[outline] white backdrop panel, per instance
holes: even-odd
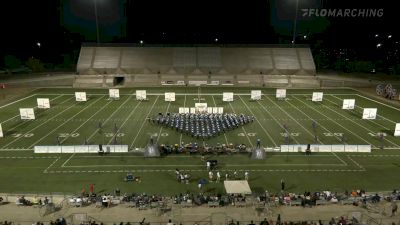
[[[312,101],[317,102],[322,101],[323,97],[323,92],[313,92],[312,99]]]
[[[38,108],[41,108],[46,109],[50,108],[50,103],[49,98],[37,98],[37,102]]]
[[[76,101],[80,102],[85,101],[87,101],[86,92],[75,92],[75,95]]]
[[[147,96],[146,95],[146,90],[136,90],[136,100],[146,100]]]
[[[234,101],[233,100],[234,93],[232,92],[223,92],[223,101],[228,102]]]
[[[343,103],[342,109],[354,109],[355,105],[355,99],[345,99],[344,98]]]
[[[276,98],[286,98],[286,89],[277,89],[276,92]]]
[[[364,108],[363,113],[362,119],[376,119],[377,109],[378,108]]]
[[[21,119],[32,120],[30,119],[35,119],[34,110],[33,108],[20,108],[19,111],[20,109],[20,113]]]
[[[400,123],[396,123],[395,129],[394,136],[400,136]]]
[[[261,100],[262,94],[261,90],[251,90],[251,99],[254,100]]]

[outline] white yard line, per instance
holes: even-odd
[[[276,148],[277,146],[277,144],[276,143],[265,128],[263,126],[253,112],[250,108],[243,100],[240,96],[239,97],[246,107],[250,112],[255,119],[263,130],[268,137],[275,146]]]
[[[269,112],[264,105],[263,105],[258,101],[257,100],[258,105],[260,105],[262,109],[270,115],[270,116],[278,125],[279,127],[280,125],[281,129],[284,129],[285,130],[284,126],[272,115],[273,114]],[[299,144],[299,141],[293,136],[291,136],[292,139],[298,144]]]
[[[254,146],[249,137],[247,134],[248,134],[244,127],[245,126],[241,126],[242,130],[247,138],[248,141],[252,148],[254,148]],[[235,113],[236,115],[236,113],[232,106],[230,102],[229,103],[229,104],[234,114]]]
[[[49,169],[62,157],[57,157],[43,172],[43,173],[47,173],[48,172],[48,168]]]
[[[55,116],[51,117],[51,119],[52,119],[63,113],[76,105],[76,102],[70,106],[62,111],[56,114]],[[25,132],[25,134],[30,133],[38,128],[42,126],[48,122],[50,121],[45,121],[27,132]],[[4,146],[1,147],[4,148],[5,148],[16,141],[23,137],[23,135],[19,136],[21,137],[16,138],[12,141],[8,143]]]
[[[149,173],[156,172],[154,173],[167,172],[172,172],[176,170],[170,169],[129,169],[131,170],[123,169],[125,170],[119,169],[121,170],[62,170],[44,171],[44,173],[60,174],[64,174],[68,173],[72,174],[83,173],[125,173],[131,172],[140,173]],[[365,169],[250,169],[245,171],[258,173],[259,172],[263,173],[268,172],[291,172],[289,173],[296,172],[319,172],[323,173],[332,172],[336,173],[341,172],[365,172]],[[186,169],[181,171],[194,172],[207,172],[207,169]],[[228,169],[222,169],[221,172],[232,172],[238,170]]]
[[[12,131],[17,128],[27,123],[28,122],[30,121],[28,120],[26,120],[21,123],[15,126],[10,128],[11,129],[7,129],[7,131]],[[71,99],[73,98],[69,98],[60,103],[61,104],[62,104],[70,100]],[[48,109],[51,110],[57,108],[59,108],[59,106],[55,106],[55,107]],[[40,119],[35,119],[38,120],[40,121]],[[4,130],[4,127],[3,128]]]
[[[91,118],[98,114],[100,112],[112,102],[113,101],[109,101],[108,103],[103,106],[103,107],[96,111],[96,113],[95,113],[90,117],[87,119],[79,126],[74,130],[68,133],[70,134],[74,133],[78,130],[88,122],[89,122]],[[61,144],[65,141],[71,136],[69,135],[67,136],[59,142],[61,142]]]
[[[366,169],[357,162],[349,156],[347,156],[349,160],[350,160],[355,164],[361,169],[365,170]]]
[[[104,97],[100,97],[100,98],[95,101],[94,101],[90,104],[84,107],[78,112],[73,115],[73,116],[68,119],[52,130],[48,132],[47,133],[47,134],[43,136],[38,140],[36,141],[31,145],[27,148],[31,148],[33,147],[42,140],[52,134],[61,127],[65,124],[69,122],[72,119],[87,109],[91,107],[90,106],[96,103],[102,99]]]
[[[285,129],[281,123],[279,123],[277,119],[260,103],[259,102],[258,100],[257,102],[265,112],[267,112],[270,116],[278,125],[279,127],[280,125],[281,129]],[[299,144],[298,140],[293,136],[291,136],[294,141],[298,144]],[[243,99],[242,101],[244,102]]]
[[[397,123],[385,117],[378,114],[377,113],[377,117],[380,117],[392,123],[396,124]],[[384,128],[388,130],[391,130],[387,128],[380,124],[373,121],[374,120],[368,120],[370,121],[378,125],[379,125]],[[359,109],[363,110],[363,108],[359,106],[356,104],[355,103],[355,107],[359,108]],[[335,98],[336,98],[342,101],[344,99],[341,99],[333,95],[331,96]]]
[[[0,124],[3,124],[15,118],[20,116],[20,114],[17,114],[17,115],[10,118],[4,121],[0,122]],[[64,96],[62,95],[58,96],[57,97],[50,100],[49,99],[50,102],[53,101],[58,98]],[[34,106],[36,107],[32,107],[35,109],[39,106]]]
[[[333,152],[331,152],[334,156],[340,160],[345,166],[349,165],[335,153]]]
[[[163,127],[164,126],[161,126],[157,137],[156,143],[158,143],[160,137]],[[165,113],[167,113],[169,108],[171,104],[171,102],[169,102]]]
[[[2,106],[0,106],[0,109],[8,106],[13,104],[27,99],[32,97],[36,95],[37,94],[33,94],[29,96],[28,96],[12,102]]]
[[[60,166],[63,167],[67,167],[65,165],[74,157],[75,153],[74,153]]]
[[[356,95],[363,98],[374,102],[385,106],[395,110],[400,111],[400,109],[394,107],[390,105],[388,105],[384,103],[380,102],[370,98],[357,94]]]
[[[112,116],[122,108],[128,100],[130,100],[133,95],[130,96],[115,110],[113,112],[104,122],[103,125],[107,123],[112,117]],[[97,128],[89,137],[87,140],[88,141],[97,133],[100,128]]]
[[[138,106],[143,102],[141,101],[138,102],[140,103],[137,103],[135,107],[128,115],[124,121],[118,128],[117,130],[110,139],[108,143],[109,145],[112,141],[114,137],[115,139],[115,137],[121,129],[133,114],[136,110]]]
[[[145,119],[142,123],[140,128],[138,132],[132,142],[129,148],[131,149],[133,145],[141,131],[146,121]],[[146,114],[146,118],[149,117],[150,113],[151,113],[153,108],[154,108],[154,106],[158,100],[160,96],[161,95],[158,95],[152,106],[149,111],[147,115]]]
[[[348,164],[344,161],[337,155],[333,152],[331,152],[332,154],[340,160],[346,165]],[[296,109],[303,114],[312,120],[312,118],[310,117],[302,111],[297,108],[298,107],[292,107]],[[326,128],[321,124],[318,125],[320,126],[325,130],[330,133],[332,133],[331,131]],[[339,137],[335,136],[334,137],[340,141],[341,141]],[[287,102],[292,106],[294,105],[288,101]]]
[[[226,135],[225,132],[223,134],[226,142],[226,146],[229,146],[228,140]],[[214,102],[214,107],[217,107],[217,104],[216,104],[214,96],[212,96],[213,104]]]
[[[81,168],[102,167],[156,167],[154,168],[161,167],[199,167],[204,168],[204,165],[182,164],[175,164],[161,165],[159,164],[155,165],[141,164],[143,165],[135,164],[102,164],[100,165],[76,165],[64,166],[62,167],[69,168]],[[257,167],[261,166],[263,167],[268,166],[266,167],[281,166],[336,166],[343,167],[341,166],[346,166],[348,165],[340,164],[317,164],[309,163],[311,164],[305,163],[301,164],[281,163],[273,163],[269,164],[226,164],[223,166],[230,167],[253,167],[251,166]]]
[[[300,126],[313,138],[314,138],[314,135],[307,129],[295,119],[289,114],[284,110],[276,103],[268,97],[267,96],[265,97],[275,105],[288,116],[296,123]],[[320,143],[323,144],[320,140],[316,140]],[[257,101],[260,105],[262,103],[260,103]]]
[[[360,124],[362,123],[357,123],[352,120],[349,120],[349,121],[362,128],[365,129],[365,130],[373,133],[374,131],[371,130],[362,125]],[[328,107],[325,108],[327,108],[331,111],[344,118],[350,118],[342,114],[337,112],[338,111],[333,110]],[[388,139],[385,139],[385,140],[398,147],[400,147],[399,145],[393,142]],[[341,108],[340,106],[326,98],[326,100],[340,107]]]
[[[187,96],[185,94],[184,97],[184,103],[183,107],[186,107],[186,100]],[[182,141],[182,137],[183,135],[181,132],[180,136],[179,145],[181,145]]]
[[[286,102],[289,103],[294,108],[310,119],[311,121],[313,120],[315,119],[313,119],[305,113],[296,107],[291,103],[288,101]],[[321,124],[318,125],[320,126],[326,131],[330,133],[334,133],[332,132],[324,126]],[[341,141],[340,138],[336,137],[338,136],[332,136],[335,137],[337,140]],[[317,121],[319,120],[314,120]]]
[[[303,101],[296,97],[293,97],[296,99],[306,105],[311,109],[327,118],[329,120],[333,122],[355,136],[356,136],[360,139],[369,144],[373,147],[375,147],[374,145],[360,136],[350,130],[333,120],[329,117],[322,113],[316,110],[310,106],[306,103],[303,102]]]

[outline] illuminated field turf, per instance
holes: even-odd
[[[360,188],[371,190],[390,190],[397,187],[396,181],[400,168],[400,137],[393,137],[395,123],[400,121],[399,109],[350,89],[323,90],[324,94],[323,102],[318,103],[310,101],[313,90],[287,90],[287,100],[279,100],[275,99],[275,89],[261,89],[264,95],[262,101],[250,101],[250,88],[174,88],[146,88],[148,101],[135,101],[135,89],[120,89],[121,96],[119,100],[108,100],[108,90],[90,89],[86,90],[89,101],[76,103],[74,93],[77,89],[40,89],[22,98],[1,106],[0,111],[0,119],[5,137],[0,139],[0,179],[14,182],[0,183],[0,192],[78,192],[93,182],[99,190],[110,191],[118,187],[124,192],[166,193],[170,194],[188,191],[197,191],[197,180],[207,176],[205,165],[198,155],[175,154],[160,158],[144,159],[139,153],[113,154],[102,156],[95,154],[33,154],[33,148],[37,145],[58,145],[57,136],[63,145],[80,145],[85,143],[92,144],[112,144],[114,135],[118,144],[128,145],[131,150],[144,148],[152,134],[155,138],[156,143],[170,145],[194,142],[213,146],[219,144],[243,144],[253,148],[260,137],[262,147],[272,150],[286,143],[284,126],[288,127],[290,136],[289,144],[346,144],[372,145],[373,153],[313,153],[310,157],[300,153],[267,152],[266,160],[251,160],[248,154],[215,156],[211,155],[206,157],[218,160],[221,174],[232,173],[237,170],[241,178],[246,170],[250,172],[250,186],[256,191],[268,190],[277,191],[280,187],[280,179],[285,178],[289,191],[320,190],[325,189],[338,190]],[[177,113],[179,107],[194,107],[195,102],[199,102],[199,98],[210,107],[223,107],[225,113],[253,115],[256,121],[207,140],[197,139],[169,128],[149,123],[146,118],[155,116],[159,113]],[[18,108],[32,108],[36,106],[36,98],[50,98],[51,109],[35,109],[36,120],[31,121],[21,121]],[[189,185],[176,183],[174,172],[176,168],[189,171],[194,179]],[[378,108],[377,120],[362,120],[362,108]],[[131,170],[134,175],[141,177],[142,183],[125,183],[122,178]],[[356,106],[355,110],[342,110],[343,99],[355,99]],[[235,93],[233,102],[222,102],[223,91],[231,91]],[[164,101],[164,92],[176,92],[176,101],[170,103]],[[206,186],[207,191],[223,191],[223,184],[212,183]],[[316,131],[319,141],[314,140],[313,120],[317,125]],[[98,130],[98,123],[102,124],[102,132]],[[385,133],[382,140],[378,133]],[[119,131],[115,134],[115,126]]]

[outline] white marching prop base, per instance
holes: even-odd
[[[66,145],[64,146],[60,145],[58,146],[35,146],[34,149],[34,153],[99,153],[100,149],[100,145]],[[104,153],[127,153],[128,151],[128,145],[102,145],[102,149]]]
[[[310,144],[310,147],[311,153],[316,152],[357,152],[370,153],[371,151],[371,145],[324,145]],[[307,148],[307,144],[303,145],[299,144],[301,145],[281,145],[280,147],[280,151],[283,152],[306,152]]]

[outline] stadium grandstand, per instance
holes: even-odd
[[[319,87],[319,81],[315,78],[316,73],[314,61],[309,47],[300,45],[294,47],[290,45],[260,45],[254,46],[250,45],[198,46],[145,46],[129,44],[121,45],[99,45],[84,44],[81,49],[77,65],[77,75],[74,80],[74,87],[106,87],[119,86],[123,87],[138,86],[151,86],[165,84],[186,84],[191,85],[206,84],[250,86],[293,87]]]

